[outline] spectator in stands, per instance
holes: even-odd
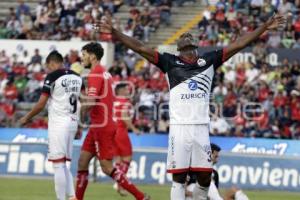
[[[6,55],[6,51],[4,50],[3,49],[0,53],[0,68],[5,69],[3,70],[7,70],[8,66],[9,68],[10,61],[9,57]]]
[[[152,30],[151,28],[152,31],[156,31],[159,27],[161,19],[160,18],[161,12],[158,6],[156,7],[154,7],[151,11],[150,15],[152,20],[151,26]]]
[[[0,39],[4,39],[8,37],[8,31],[5,25],[5,22],[2,20],[0,20]]]
[[[5,88],[4,89],[4,95],[5,99],[9,100],[14,102],[17,101],[18,93],[18,91],[15,85],[14,84],[14,79],[12,78],[10,78],[6,84]]]
[[[30,7],[24,3],[24,0],[18,0],[19,4],[16,9],[16,15],[19,20],[22,14],[26,15],[30,15]]]
[[[216,102],[218,103],[222,103],[223,102],[225,97],[227,94],[227,89],[222,82],[218,84],[213,90],[213,97],[214,97]]]
[[[40,82],[37,80],[31,75],[28,77],[28,81],[24,90],[24,101],[27,102],[35,102],[39,99],[40,89]]]
[[[23,63],[27,66],[31,61],[31,59],[29,55],[28,56],[28,51],[26,50],[22,52],[24,53],[20,55],[18,59],[19,61]]]
[[[35,49],[34,54],[31,59],[31,63],[37,63],[42,64],[42,57],[39,52],[39,49]]]
[[[8,37],[11,38],[17,39],[19,34],[22,32],[22,28],[20,23],[18,19],[17,19],[15,15],[11,17],[11,18],[7,23],[6,27],[8,31]]]
[[[49,4],[47,14],[47,19],[48,17],[47,24],[47,31],[51,33],[54,33],[55,28],[58,24],[59,20],[59,16],[57,12],[54,4],[50,3]]]
[[[300,38],[300,15],[298,15],[298,16],[294,23],[293,24],[293,28],[295,32],[295,38],[296,40]]]
[[[278,7],[278,11],[279,13],[284,15],[287,14],[292,11],[292,5],[289,1],[285,0],[282,0],[282,4]]]
[[[213,135],[225,136],[229,136],[230,127],[228,123],[225,119],[225,118],[221,116],[222,117],[216,116],[218,115],[213,115],[212,119],[211,117],[210,128],[210,133]]]
[[[159,5],[161,13],[160,11],[160,17],[162,24],[164,24],[168,26],[171,24],[171,13],[172,1],[170,0],[162,0],[161,4]]]
[[[267,40],[267,45],[271,47],[276,48],[280,47],[281,39],[280,35],[278,34],[280,33],[274,32],[273,31],[269,37],[268,42]]]
[[[249,15],[252,16],[250,15],[256,16],[260,16],[261,11],[263,6],[264,1],[262,0],[251,0],[250,3]]]
[[[176,2],[179,7],[183,6],[184,3],[189,2],[195,3],[197,1],[195,0],[176,0]]]
[[[151,15],[150,10],[150,8],[149,7],[145,7],[142,13],[141,14],[141,24],[143,28],[144,32],[144,36],[143,41],[148,42],[149,40],[150,34],[150,30],[152,23]]]

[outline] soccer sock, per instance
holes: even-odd
[[[245,193],[244,194],[242,190],[238,190],[235,194],[235,200],[249,200],[249,199]]]
[[[116,163],[115,164],[115,168],[121,171],[122,171],[121,166],[121,161]]]
[[[126,175],[128,171],[130,164],[130,162],[124,161],[123,160],[120,164],[120,170]]]
[[[82,171],[78,171],[77,175],[76,188],[76,198],[79,200],[83,200],[84,195],[86,188],[88,184],[88,171],[84,171],[86,170]]]
[[[66,164],[64,163],[53,163],[54,174],[55,190],[57,198],[57,200],[65,200],[66,192],[66,176],[65,172]]]
[[[185,198],[185,189],[184,184],[183,184],[176,182],[173,181],[171,189],[171,200],[184,200]]]
[[[194,186],[193,196],[193,200],[207,200],[208,196],[208,191],[209,187],[204,187],[199,185],[199,183],[196,183],[195,188]]]
[[[66,182],[66,187],[67,191],[66,192],[69,198],[70,197],[75,197],[74,185],[72,184],[74,184],[73,179],[73,177],[69,168],[67,166],[65,169],[66,178],[67,184]]]
[[[143,200],[144,196],[144,194],[136,188],[137,187],[128,180],[123,172],[115,168],[114,168],[110,176],[123,188],[133,195],[136,199],[137,200]]]

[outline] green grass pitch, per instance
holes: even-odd
[[[53,183],[51,180],[29,179],[4,178],[0,178],[0,200],[53,200],[55,199]],[[132,200],[132,197],[120,197],[113,189],[111,184],[90,183],[87,190],[85,198],[87,200],[95,200],[99,199],[104,200]],[[279,192],[269,191],[245,191],[250,198],[250,200],[300,200],[300,193]],[[149,185],[143,185],[138,187],[142,189],[142,190],[151,195],[153,200],[169,200],[169,186]]]

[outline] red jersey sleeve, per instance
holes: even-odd
[[[101,76],[103,75],[97,74],[90,74],[88,78],[88,88],[87,95],[90,96],[95,97],[100,95],[100,91],[102,87],[103,82],[103,78]]]

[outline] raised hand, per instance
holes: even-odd
[[[111,18],[106,17],[102,17],[102,19],[93,24],[93,29],[98,32],[103,33],[112,33],[112,31],[113,27]]]
[[[285,28],[286,24],[286,17],[285,17],[282,15],[279,14],[275,14],[266,22],[268,26],[267,29],[270,30],[283,30]]]

